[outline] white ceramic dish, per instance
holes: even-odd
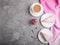
[[[30,7],[30,11],[31,15],[37,17],[42,15],[43,13],[43,6],[39,3],[33,3]],[[40,5],[41,9],[40,12],[36,13],[32,11],[32,9],[34,5]]]
[[[52,27],[55,22],[55,20],[54,16],[50,13],[47,13],[43,15],[42,16],[40,20],[41,24],[45,27],[49,28]]]
[[[38,34],[38,38],[40,42],[44,43],[48,43],[42,36],[40,33],[45,30],[49,30],[47,29],[41,29]]]

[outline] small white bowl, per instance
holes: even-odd
[[[39,3],[33,3],[30,7],[30,11],[31,15],[37,17],[42,15],[43,13],[43,6]],[[38,12],[37,13],[32,10],[34,9],[32,9],[35,5],[39,5],[41,8],[42,9]]]

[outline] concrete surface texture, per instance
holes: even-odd
[[[37,37],[38,32],[42,27],[40,24],[40,23],[36,25],[32,25],[29,23],[32,18],[37,18],[38,19],[41,17],[35,17],[31,16],[28,10],[30,5],[35,2],[38,2],[38,0],[0,0],[0,45],[46,45],[48,44],[44,44],[39,41]]]

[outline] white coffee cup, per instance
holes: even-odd
[[[38,16],[41,16],[43,13],[43,6],[39,3],[33,3],[30,8],[30,11],[31,15],[36,16],[34,17]]]

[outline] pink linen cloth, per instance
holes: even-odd
[[[44,12],[47,13],[52,13],[54,16],[56,20],[55,19],[55,23],[51,28],[51,30],[53,34],[53,38],[52,36],[51,40],[49,40],[50,45],[60,45],[60,0],[39,0],[39,1],[42,5],[44,9]]]

